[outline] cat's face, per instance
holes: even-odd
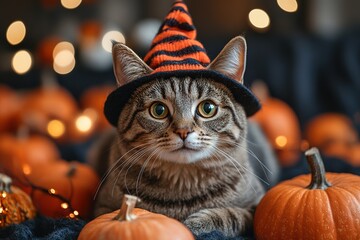
[[[214,160],[224,158],[220,152],[226,150],[227,152],[241,144],[246,133],[246,119],[245,114],[241,106],[233,101],[230,92],[220,84],[205,79],[173,78],[164,80],[159,80],[146,85],[138,90],[130,102],[124,109],[120,117],[119,130],[121,137],[129,150],[135,147],[141,148],[147,155],[160,160],[181,163],[191,163],[210,158]]]
[[[167,79],[158,79],[139,87],[122,111],[118,123],[118,129],[120,136],[120,143],[123,152],[137,152],[131,157],[148,161],[153,158],[178,163],[189,163],[198,162],[205,159],[218,160],[229,158],[229,152],[245,147],[243,143],[246,132],[246,117],[242,107],[233,100],[232,92],[220,83],[216,83],[210,79],[175,78]],[[215,59],[208,65],[207,69],[224,75],[242,84],[245,66],[246,44],[242,37],[236,37],[229,42]],[[130,49],[123,44],[115,44],[113,48],[114,70],[118,85],[121,86],[152,73],[154,71]]]

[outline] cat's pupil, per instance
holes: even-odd
[[[212,104],[208,102],[207,102],[203,104],[203,110],[206,114],[210,114],[214,109],[216,107]]]
[[[160,116],[164,114],[165,110],[165,107],[163,105],[159,104],[156,105],[154,110],[155,110],[156,115]]]

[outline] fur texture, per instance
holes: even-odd
[[[217,230],[230,237],[239,235],[251,226],[253,210],[263,195],[263,189],[248,160],[247,135],[247,121],[243,106],[236,102],[231,92],[223,85],[210,79],[184,77],[184,78],[173,77],[168,79],[157,79],[138,88],[122,111],[118,121],[117,134],[113,135],[112,145],[105,148],[111,153],[108,160],[104,164],[109,166],[96,199],[95,215],[99,215],[119,208],[123,194],[132,194],[142,198],[138,207],[170,216],[184,222],[195,234]],[[241,36],[232,40],[209,66],[210,70],[217,71],[242,83],[245,66],[246,43]],[[122,44],[115,44],[113,50],[115,73],[120,86],[136,79],[152,70],[132,51]]]

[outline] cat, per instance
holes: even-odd
[[[164,214],[182,222],[196,235],[216,230],[228,237],[239,236],[251,227],[254,209],[264,194],[264,188],[250,163],[247,137],[248,121],[243,106],[235,100],[233,95],[226,86],[210,78],[171,77],[165,80],[157,78],[137,88],[121,112],[118,121],[116,131],[112,131],[104,142],[102,152],[107,154],[108,160],[104,159],[104,155],[98,157],[97,165],[107,170],[96,198],[94,215],[96,216],[119,209],[124,193],[138,196],[141,200],[137,206],[153,212]],[[207,69],[229,76],[242,83],[245,69],[246,43],[245,39],[239,36],[232,39],[209,65]],[[113,43],[114,70],[119,87],[148,74],[153,70],[128,47],[120,43]]]

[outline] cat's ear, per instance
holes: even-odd
[[[222,50],[216,58],[212,61],[208,67],[208,69],[216,71],[221,73],[243,84],[243,78],[245,70],[246,64],[246,42],[244,38],[239,36],[232,39]]]
[[[116,79],[119,86],[121,86],[127,83],[144,76],[152,72],[153,71],[137,54],[124,44],[117,42],[113,41],[112,53],[113,59],[113,66]]]

